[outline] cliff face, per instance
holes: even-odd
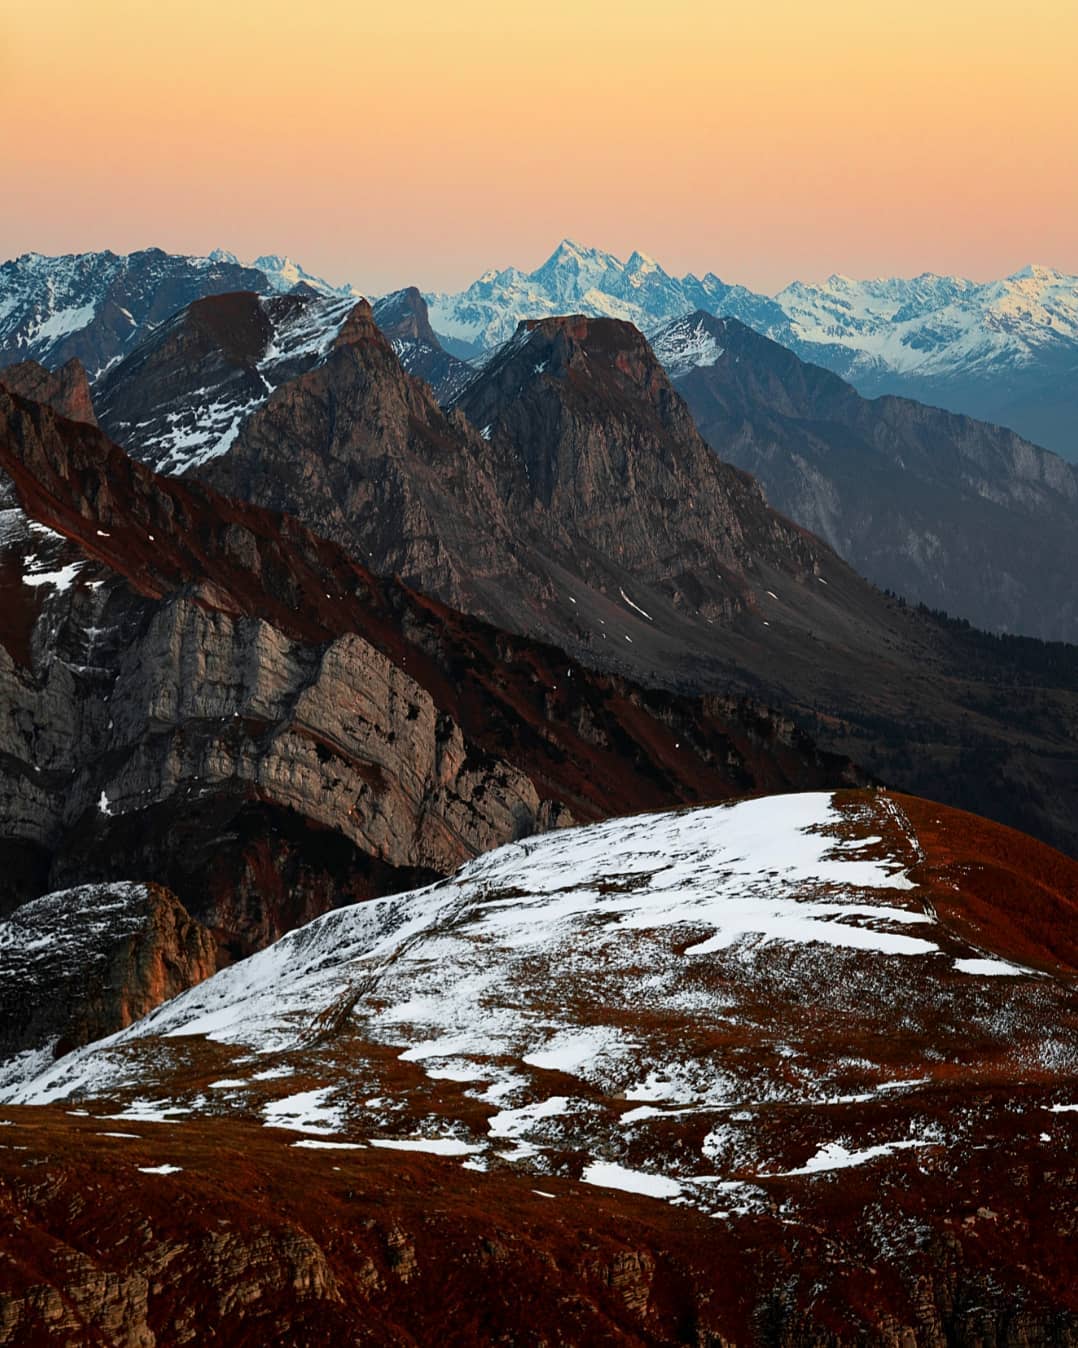
[[[0,1061],[24,1055],[44,1061],[122,1029],[157,1006],[210,976],[217,968],[217,945],[209,931],[191,918],[173,894],[157,885],[119,884],[86,886],[43,896],[20,906],[0,927]]]
[[[0,727],[5,906],[65,885],[140,875],[165,883],[232,953],[246,953],[332,905],[429,879],[504,840],[610,813],[791,785],[828,784],[857,777],[845,761],[821,755],[787,720],[733,699],[686,699],[587,672],[553,649],[496,631],[371,573],[294,521],[227,500],[203,486],[156,477],[92,431],[9,395],[1,396],[0,467],[9,477],[0,574],[0,682],[10,714]]]
[[[79,360],[73,357],[57,370],[50,370],[34,361],[26,361],[0,368],[0,383],[13,392],[33,401],[49,405],[66,418],[96,426],[97,421],[86,371]]]

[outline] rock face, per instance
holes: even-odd
[[[613,320],[552,320],[523,327],[518,339],[488,365],[446,415],[425,387],[405,375],[368,309],[357,305],[326,361],[280,389],[244,423],[229,451],[203,466],[199,474],[225,493],[295,514],[376,568],[500,625],[552,640],[600,664],[670,678],[672,666],[692,656],[681,627],[706,629],[706,619],[728,620],[750,607],[748,569],[778,569],[811,592],[817,568],[834,555],[768,509],[755,483],[711,455],[639,332]],[[640,610],[661,593],[666,630],[661,653]],[[623,631],[618,615],[641,620]]]
[[[642,682],[695,693],[734,690],[788,710],[825,743],[888,782],[1001,819],[1073,852],[1078,846],[1070,798],[1078,773],[1071,726],[1078,711],[1078,653],[1032,641],[1001,641],[911,610],[860,579],[827,545],[770,508],[753,479],[719,460],[700,437],[683,402],[638,331],[616,320],[572,318],[526,324],[444,413],[426,388],[404,374],[369,312],[360,305],[321,364],[279,388],[243,425],[232,447],[199,471],[225,493],[297,515],[368,565],[504,628],[556,643],[585,664]],[[1032,702],[999,692],[1018,683],[1043,690]]]
[[[85,886],[43,896],[22,905],[0,925],[0,1064],[0,1078],[30,1061],[43,1061],[121,1030],[162,1003],[212,975],[217,970],[217,945],[209,931],[192,919],[174,895],[157,885],[117,883]]]
[[[500,479],[512,471],[509,460],[495,472],[490,447],[461,416],[447,417],[426,385],[406,376],[366,302],[359,302],[341,328],[326,359],[304,375],[284,385],[244,422],[230,450],[205,465],[198,475],[228,495],[294,514],[382,574],[394,575],[456,606],[477,591],[501,594],[505,570],[516,572],[514,525],[499,494]],[[470,607],[497,622],[502,613],[492,605]]]
[[[1078,1272],[1073,1234],[1078,1073],[1074,862],[1014,832],[909,796],[861,791],[773,797],[607,822],[500,848],[435,888],[338,911],[182,995],[110,1042],[76,1051],[5,1092],[0,1170],[0,1336],[66,1342],[83,1326],[102,1341],[233,1342],[473,1342],[846,1345],[1073,1345],[1078,1339]],[[102,1115],[125,1135],[102,1137]]]
[[[176,475],[193,470],[230,450],[244,420],[265,402],[274,389],[320,364],[332,349],[357,302],[353,295],[321,294],[303,284],[285,294],[261,295],[252,291],[212,296],[193,303],[156,328],[102,378],[95,393],[105,431],[142,461],[163,472]],[[469,366],[444,352],[430,329],[422,296],[413,287],[380,300],[375,317],[405,371],[426,381],[444,402],[474,373]]]
[[[63,417],[96,426],[97,420],[86,372],[79,359],[74,357],[55,372],[34,361],[26,361],[0,369],[0,382],[10,390],[30,400],[49,405]]]
[[[0,811],[4,832],[3,900],[6,908],[60,886],[141,875],[167,885],[232,954],[248,953],[331,906],[432,878],[502,841],[616,811],[857,778],[847,761],[819,754],[789,720],[733,698],[688,699],[590,673],[555,650],[493,629],[373,574],[292,520],[225,499],[202,485],[158,477],[111,446],[100,432],[58,418],[49,409],[1,394],[0,468],[10,479],[0,555],[0,688],[7,713],[0,725]]]
[[[655,349],[689,407],[704,438],[722,458],[754,473],[773,506],[825,539],[860,572],[879,585],[988,629],[1070,641],[1078,637],[1078,608],[1072,583],[1078,559],[1078,469],[1004,429],[893,396],[866,400],[834,374],[811,365],[736,321],[699,312],[668,326],[653,338]]]
[[[445,351],[430,324],[426,302],[416,287],[409,287],[383,297],[373,305],[373,319],[390,342],[402,368],[409,374],[428,382],[440,403],[449,403],[475,372],[467,363]]]

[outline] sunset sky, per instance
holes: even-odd
[[[987,278],[1035,261],[1078,273],[1078,4],[1073,0],[891,0],[591,2],[516,5],[470,0],[382,3],[264,0],[4,0],[0,30],[0,132],[5,170],[0,255],[156,245],[176,251],[288,252],[313,271],[377,292],[412,281],[426,288],[459,288],[488,266],[536,266],[563,235],[625,255],[637,246],[674,271],[708,271],[768,291],[796,278],[943,271]]]

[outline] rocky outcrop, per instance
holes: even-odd
[[[42,1061],[123,1029],[163,1002],[210,976],[217,968],[217,945],[209,931],[193,920],[173,894],[154,884],[115,883],[108,885],[90,885],[46,895],[23,904],[0,925],[0,1081],[14,1065],[5,1061],[21,1056]]]
[[[426,302],[417,287],[408,287],[383,297],[373,305],[374,320],[393,348],[403,369],[409,374],[425,381],[443,405],[451,401],[475,373],[465,361],[445,351],[431,326]]]
[[[458,407],[515,465],[509,504],[554,546],[568,539],[586,578],[604,583],[603,569],[614,565],[634,580],[664,594],[674,608],[705,618],[728,620],[746,607],[753,569],[771,565],[801,584],[832,559],[829,550],[767,508],[755,482],[710,455],[643,335],[626,322],[577,317],[527,321],[461,396]]]
[[[49,405],[62,416],[96,426],[97,421],[86,371],[79,360],[73,357],[57,370],[50,370],[34,361],[26,361],[0,368],[0,383],[13,392],[31,400]]]
[[[849,384],[736,322],[700,312],[671,324],[654,338],[657,350],[677,372],[674,381],[705,438],[720,457],[755,474],[772,505],[828,541],[838,553],[876,584],[985,628],[1059,640],[1078,638],[1078,609],[1072,581],[1078,561],[1078,469],[1003,428],[896,397],[862,398]]]
[[[372,310],[374,319],[384,336],[391,341],[397,339],[422,342],[433,348],[440,349],[439,339],[430,324],[427,304],[417,287],[412,286],[387,294],[375,302]],[[457,365],[465,365],[460,360]]]
[[[267,296],[248,291],[209,296],[194,302],[158,326],[123,359],[104,374],[94,391],[102,425],[108,434],[161,472],[180,473],[228,449],[243,419],[264,401],[274,387],[316,365],[354,301],[319,295],[308,287],[301,292]]]
[[[588,672],[554,649],[500,632],[373,574],[293,520],[225,499],[196,483],[159,478],[92,431],[6,394],[0,401],[0,467],[11,479],[0,585],[0,685],[8,715],[0,724],[0,816],[10,860],[0,890],[7,908],[48,889],[139,874],[167,885],[232,953],[246,953],[334,905],[431,879],[490,846],[577,819],[789,785],[825,785],[858,777],[846,761],[822,755],[784,718],[735,699],[687,699]]]

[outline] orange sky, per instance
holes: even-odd
[[[457,288],[489,265],[535,266],[564,234],[624,254],[639,246],[672,270],[706,271],[772,291],[791,279],[931,270],[1000,276],[1032,260],[1078,272],[1078,5],[1075,0],[876,0],[600,1],[556,0],[525,6],[474,0],[309,0],[302,4],[273,0],[4,0],[0,26],[0,136],[5,170],[0,255],[157,245],[179,251],[290,252],[312,270],[377,292],[404,283]]]

